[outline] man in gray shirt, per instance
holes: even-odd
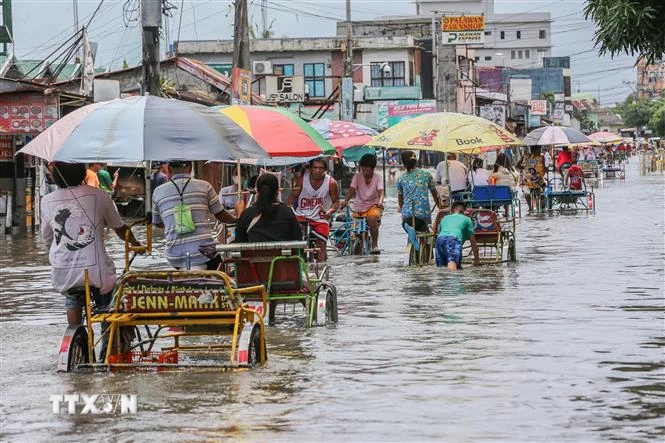
[[[220,221],[226,223],[232,223],[236,221],[235,217],[223,208],[217,194],[208,182],[191,177],[191,162],[171,161],[168,166],[172,179],[154,189],[152,206],[153,216],[153,224],[157,227],[164,227],[166,242],[166,258],[170,265],[177,269],[186,268],[202,270],[216,270],[219,263],[219,257],[209,259],[198,250],[200,246],[209,245],[212,241],[209,217],[211,213]],[[191,217],[194,224],[192,232],[179,233],[176,224],[175,210],[178,205],[185,205],[191,213]]]

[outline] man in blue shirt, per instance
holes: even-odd
[[[480,265],[478,249],[475,239],[473,221],[463,213],[466,208],[463,202],[459,201],[452,204],[451,214],[445,216],[440,223],[438,235],[436,243],[436,263],[438,267],[442,267],[447,266],[448,269],[453,270],[461,269],[462,253],[462,246],[468,239],[471,243],[474,259],[474,265]]]

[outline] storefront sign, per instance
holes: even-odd
[[[555,122],[562,124],[564,121],[564,117],[565,113],[563,108],[555,108],[552,115],[552,120]]]
[[[530,110],[530,114],[533,115],[545,115],[547,112],[547,101],[543,100],[529,100],[528,103]]]
[[[13,161],[14,147],[14,140],[13,135],[0,135],[0,162],[9,162]]]
[[[484,43],[484,16],[442,16],[442,30],[443,32],[441,41],[443,45],[474,44],[480,44]]]
[[[20,134],[35,133],[39,133],[53,124],[59,117],[59,109],[57,96],[47,96],[40,94],[5,94],[0,99],[0,133]]]
[[[298,76],[286,77],[282,76],[266,76],[266,101],[275,103],[284,102],[303,102],[305,93],[304,82],[304,76]]]
[[[395,101],[382,102],[377,105],[377,124],[382,127],[386,128],[392,126],[400,121],[415,117],[423,114],[436,112],[436,100],[399,100]]]

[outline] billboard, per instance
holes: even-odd
[[[14,158],[14,142],[13,135],[4,135],[3,133],[0,137],[0,162],[12,162]]]
[[[391,101],[381,102],[377,104],[377,123],[380,127],[385,128],[390,127],[404,120],[428,113],[432,113],[436,112],[436,100],[397,100]]]
[[[476,16],[442,16],[442,35],[441,44],[446,45],[471,44],[480,44],[484,43],[484,16],[480,15]]]
[[[284,102],[303,102],[305,95],[304,76],[298,76],[286,77],[284,76],[266,76],[266,101],[275,103]]]
[[[480,117],[484,118],[491,121],[499,126],[503,128],[505,127],[505,105],[484,105],[480,107]]]

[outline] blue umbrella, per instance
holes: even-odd
[[[194,103],[151,96],[136,96],[91,104],[76,110],[59,120],[18,152],[36,156],[51,161],[88,162],[135,162],[147,160],[183,160],[187,161],[208,160],[212,158],[227,160],[254,158],[269,158],[268,154],[240,127],[230,119],[211,108]]]

